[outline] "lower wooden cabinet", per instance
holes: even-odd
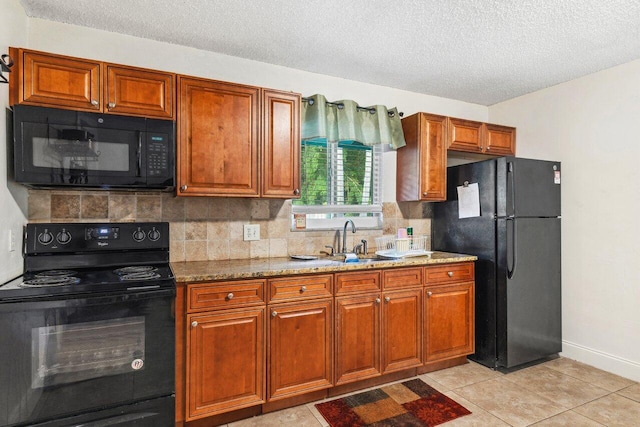
[[[336,298],[336,320],[335,324],[336,334],[336,385],[342,384],[381,375],[380,345],[381,335],[380,319],[381,315],[380,302],[381,304],[380,293]]]
[[[383,346],[382,357],[382,374],[418,366],[422,364],[422,288],[409,290],[390,292],[383,292],[382,311],[382,342]]]
[[[474,282],[465,282],[457,284],[428,286],[425,290],[424,309],[424,328],[425,362],[431,362],[444,360],[473,353],[474,349]]]
[[[268,400],[273,401],[309,392],[328,388],[332,386],[332,368],[333,364],[332,351],[333,330],[332,319],[332,299],[324,299],[302,302],[274,304],[269,307],[268,332]]]
[[[187,344],[177,350],[176,385],[177,421],[192,421],[207,417],[217,420],[231,412],[269,411],[297,404],[349,389],[355,390],[362,385],[402,376],[464,363],[464,356],[474,352],[474,264],[470,262],[344,272],[188,284],[178,292],[176,310],[185,314],[176,319],[178,345]]]
[[[408,290],[336,298],[336,385],[348,383],[422,365],[422,288]]]
[[[187,421],[264,403],[264,369],[265,333],[264,327],[265,307],[255,307],[251,308],[202,313],[187,316],[187,339],[186,370],[187,388],[186,399]]]

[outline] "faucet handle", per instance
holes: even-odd
[[[358,254],[362,254],[363,245],[361,243],[356,245],[355,245],[352,251],[353,253]]]
[[[328,249],[330,249],[330,253],[329,254],[330,256],[334,256],[335,254],[335,250],[333,246],[331,245],[325,245],[324,247]]]

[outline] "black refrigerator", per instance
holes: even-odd
[[[432,248],[436,250],[476,255],[475,318],[475,353],[468,358],[491,368],[507,370],[555,355],[561,351],[561,185],[560,162],[546,161],[509,157],[494,159],[447,168],[447,202],[433,203],[432,236]],[[472,186],[478,184],[479,216],[459,218],[458,187]]]

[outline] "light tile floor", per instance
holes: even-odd
[[[554,427],[565,426],[577,427],[618,426],[633,427],[640,426],[640,384],[624,378],[566,358],[560,358],[507,374],[503,374],[472,362],[467,364],[418,376],[430,385],[470,410],[473,414],[442,424],[448,427],[467,427],[518,426]],[[316,409],[313,403],[287,409],[232,423],[226,427],[274,426],[319,427],[328,425]]]

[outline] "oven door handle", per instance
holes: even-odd
[[[148,286],[144,286],[130,287],[125,290],[129,291],[144,291],[148,290],[159,289],[160,287],[160,285],[152,285]]]

